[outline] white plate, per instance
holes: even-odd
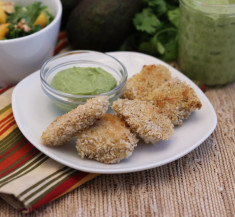
[[[185,155],[193,150],[209,137],[215,128],[217,123],[217,119],[216,114],[210,102],[201,90],[190,80],[184,75],[175,69],[160,60],[145,54],[130,52],[112,52],[111,55],[119,59],[126,67],[130,77],[134,74],[139,72],[143,65],[152,64],[163,64],[169,68],[173,77],[177,77],[182,80],[187,82],[196,92],[202,103],[202,108],[192,113],[189,119],[185,121],[183,125],[175,128],[173,136],[167,141],[157,143],[153,145],[143,144],[139,144],[135,149],[131,157],[117,164],[109,165],[86,159],[81,159],[78,155],[75,146],[71,143],[61,147],[51,148],[47,147],[42,144],[41,135],[46,128],[57,116],[62,115],[62,112],[58,110],[50,100],[43,92],[40,85],[40,81],[39,70],[27,77],[16,86],[13,93],[12,102],[13,111],[15,119],[19,128],[26,138],[39,150],[53,159],[63,164],[78,170],[95,173],[105,173],[107,174],[132,172],[144,170],[160,166],[171,162]]]

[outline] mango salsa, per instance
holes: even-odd
[[[39,24],[42,28],[45,27],[45,26],[47,22],[47,18],[45,14],[46,13],[41,12],[43,13],[40,13],[40,14],[35,21],[33,25],[34,26],[38,24]]]
[[[0,5],[0,24],[2,24],[6,23],[7,19],[6,13],[4,11],[1,4]],[[1,2],[0,1],[0,3],[1,3]]]
[[[44,28],[51,23],[54,18],[52,14],[49,12],[48,8],[39,1],[34,1],[27,5],[21,5],[18,1],[13,2],[6,0],[0,0],[0,40],[5,40],[18,38],[33,34],[39,31]],[[6,23],[8,25],[2,25]]]
[[[4,37],[5,39],[5,36],[9,29],[8,30],[9,23],[4,23],[6,24],[0,24],[0,39],[1,41]]]

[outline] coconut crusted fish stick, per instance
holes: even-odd
[[[78,131],[82,130],[94,124],[95,121],[103,117],[108,109],[109,102],[108,97],[104,96],[100,96],[89,100],[84,105],[80,105],[76,108],[69,112],[59,117],[49,125],[47,129],[42,134],[42,140],[44,145],[49,146],[56,146],[61,145],[70,140],[78,133]]]
[[[124,121],[117,116],[112,114],[105,114],[103,118],[98,121],[91,127],[82,131],[77,135],[76,146],[79,154],[82,158],[86,157],[101,162],[108,164],[117,163],[123,159],[128,158],[133,152],[134,148],[137,144],[138,140],[135,136],[126,125]]]
[[[131,99],[147,100],[149,95],[152,91],[160,86],[167,81],[171,79],[171,74],[170,72],[165,66],[161,65],[144,65],[142,69],[138,74],[136,74],[127,81],[126,89],[122,96],[124,98]]]
[[[129,125],[132,131],[136,133],[147,143],[153,143],[157,142],[161,140],[168,140],[173,133],[173,125],[167,116],[161,114],[157,108],[149,102],[136,100],[119,99],[113,103],[112,107],[117,114]]]
[[[161,111],[162,112],[167,115],[174,125],[182,125],[183,121],[183,119],[187,119],[193,110],[200,109],[202,105],[194,90],[188,85],[185,82],[181,81],[177,78],[173,78],[164,84],[160,87],[154,90],[151,94],[149,98],[149,100],[153,102],[153,104],[157,106]]]

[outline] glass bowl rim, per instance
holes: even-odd
[[[58,96],[65,97],[73,99],[89,98],[93,98],[99,96],[108,96],[112,95],[116,93],[123,88],[127,80],[128,75],[126,67],[123,64],[123,63],[116,58],[106,53],[96,51],[88,50],[74,50],[76,51],[71,51],[65,52],[61,54],[56,55],[48,59],[42,66],[40,70],[40,76],[41,82],[44,88]],[[58,58],[62,58],[61,57],[75,54],[79,54],[77,53],[92,53],[101,54],[107,56],[112,59],[120,65],[123,70],[122,78],[122,82],[119,84],[113,89],[107,92],[102,93],[94,95],[78,95],[66,93],[58,90],[52,87],[46,80],[44,76],[45,73],[43,73],[45,68],[49,63]],[[93,62],[97,62],[98,64],[98,61],[91,61]]]

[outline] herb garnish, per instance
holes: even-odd
[[[132,35],[130,35],[124,43],[121,48],[123,50],[134,50],[153,55],[166,61],[173,60],[177,58],[178,43],[178,35],[179,15],[180,17],[179,8],[179,4],[178,0],[143,0],[142,12],[136,14],[133,20],[135,30]]]

